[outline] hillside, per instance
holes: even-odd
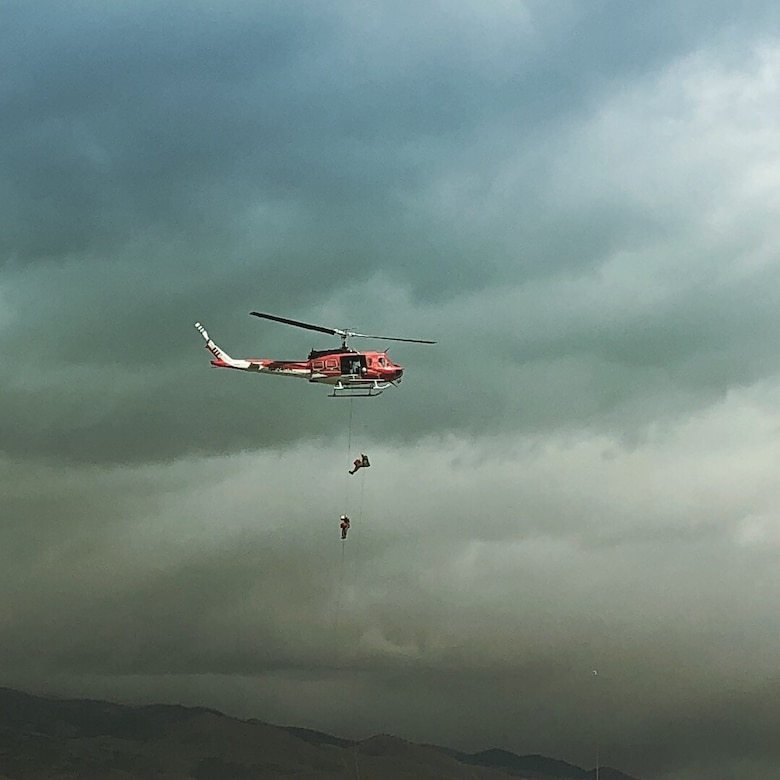
[[[254,720],[239,720],[210,709],[163,705],[133,707],[92,700],[68,700],[36,696],[8,689],[0,689],[0,780],[62,780],[69,778],[88,780],[268,780],[279,777],[288,780],[345,780],[352,778],[427,780],[501,780],[509,777],[533,780],[584,780],[594,773],[544,756],[520,756],[497,749],[471,754],[410,742],[384,734],[357,742],[302,728],[276,726]],[[602,768],[599,780],[635,780],[615,770]]]

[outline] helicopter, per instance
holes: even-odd
[[[340,337],[342,345],[338,348],[321,350],[311,350],[306,360],[297,361],[262,359],[236,359],[231,357],[211,340],[207,331],[199,322],[194,325],[206,342],[205,346],[215,357],[211,361],[212,366],[277,375],[303,378],[312,383],[319,383],[331,386],[332,390],[328,397],[378,396],[389,386],[398,386],[405,369],[390,360],[386,351],[357,351],[346,345],[349,338],[365,338],[426,344],[435,344],[435,341],[381,336],[358,333],[349,329],[330,328],[268,314],[252,311],[251,316]]]

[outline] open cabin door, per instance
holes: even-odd
[[[361,376],[365,373],[366,367],[366,359],[365,355],[357,354],[347,354],[340,357],[341,365],[341,372],[342,376]]]

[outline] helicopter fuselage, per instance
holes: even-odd
[[[303,361],[264,359],[249,359],[228,362],[218,355],[211,362],[212,366],[303,378],[309,381],[335,385],[341,382],[360,380],[372,382],[376,381],[389,383],[399,381],[403,374],[403,367],[395,364],[390,360],[385,352],[361,352],[337,350],[319,352],[312,352],[315,356]],[[239,362],[247,365],[234,365]]]
[[[212,342],[205,345],[214,356],[211,366],[268,374],[301,378],[313,383],[332,385],[335,395],[377,395],[392,384],[400,382],[404,369],[390,360],[385,352],[363,352],[336,350],[311,351],[309,359],[302,361],[281,360],[253,358],[239,359],[231,358]]]

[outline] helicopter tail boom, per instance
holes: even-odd
[[[213,354],[215,359],[211,361],[213,366],[226,367],[247,370],[251,369],[253,366],[250,361],[242,359],[234,359],[211,340],[208,333],[204,327],[198,322],[195,327],[201,334],[206,342],[205,347]],[[255,370],[258,369],[254,366]]]

